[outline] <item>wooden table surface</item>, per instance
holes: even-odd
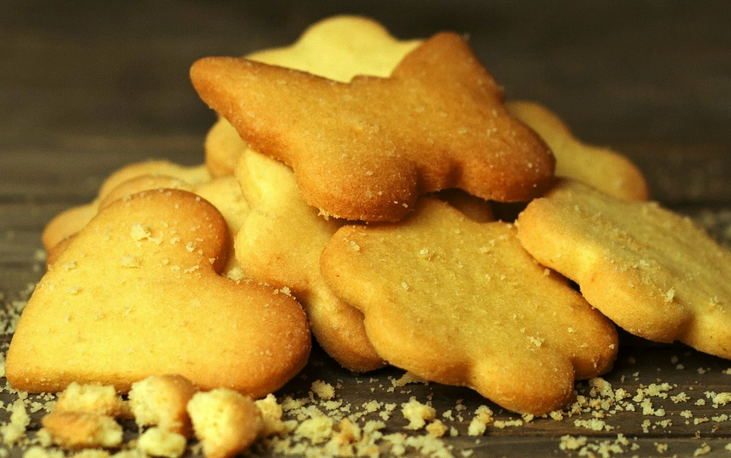
[[[392,0],[306,3],[293,0],[214,2],[54,2],[4,0],[0,5],[0,290],[8,304],[43,274],[36,256],[44,224],[60,210],[92,200],[102,179],[122,165],[149,158],[164,158],[186,164],[202,163],[204,134],[215,118],[194,93],[188,78],[188,68],[195,59],[209,55],[241,55],[260,48],[290,44],[309,23],[335,13],[359,13],[374,16],[400,37],[423,37],[445,28],[468,33],[479,58],[505,88],[508,99],[531,99],[546,104],[562,116],[580,138],[593,143],[607,144],[627,154],[645,173],[656,201],[695,218],[727,246],[731,246],[731,24],[728,2],[620,2],[458,1],[400,2]],[[446,439],[456,457],[462,449],[474,449],[474,456],[525,457],[579,455],[558,449],[562,435],[588,436],[588,444],[615,440],[620,432],[640,447],[624,446],[626,456],[688,456],[708,445],[708,456],[727,456],[731,435],[731,421],[688,422],[679,413],[690,408],[695,418],[731,414],[731,407],[695,406],[705,391],[731,391],[731,376],[723,373],[731,362],[701,354],[681,345],[656,345],[622,334],[619,360],[605,379],[633,394],[639,386],[662,381],[672,384],[671,396],[685,391],[693,400],[683,403],[653,397],[654,406],[665,408],[665,417],[645,416],[641,411],[621,412],[604,420],[615,429],[601,432],[574,426],[575,418],[591,419],[590,413],[564,420],[538,419],[521,427],[499,429],[491,426],[478,443],[465,433],[474,409],[485,401],[469,389],[413,384],[390,393],[378,386],[403,373],[393,368],[358,377],[343,370],[316,349],[304,375],[284,388],[282,395],[307,388],[312,380],[343,381],[337,396],[356,406],[375,398],[390,402],[406,402],[411,395],[422,401],[431,393],[439,415],[464,398],[465,420],[452,423],[461,435]],[[406,422],[398,412],[388,423],[388,432],[401,431]],[[34,415],[31,430],[37,430],[40,413]],[[673,425],[664,428],[655,422],[670,419]],[[0,399],[11,402],[14,396],[4,391]],[[642,423],[649,420],[652,426],[644,433]],[[501,413],[502,420],[517,416]]]

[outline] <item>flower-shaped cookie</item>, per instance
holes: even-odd
[[[365,226],[346,226],[338,230],[322,254],[321,265],[323,275],[337,295],[363,311],[368,336],[379,354],[390,363],[425,379],[447,384],[469,386],[495,402],[511,410],[539,415],[563,406],[572,392],[574,379],[593,377],[610,369],[617,350],[617,336],[613,325],[593,308],[559,275],[541,266],[521,247],[514,227],[504,223],[480,223],[470,220],[444,202],[422,198],[413,215],[396,225]]]
[[[520,241],[527,250],[544,265],[556,270],[578,283],[586,300],[621,327],[633,334],[652,340],[663,342],[681,341],[701,351],[731,359],[731,253],[719,245],[688,219],[664,209],[655,203],[628,202],[610,196],[578,182],[566,180],[561,182],[544,197],[531,202],[518,218]]]

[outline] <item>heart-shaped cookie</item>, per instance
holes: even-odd
[[[237,283],[218,275],[225,262],[229,238],[225,221],[213,205],[192,193],[176,190],[159,190],[140,193],[114,203],[99,213],[74,239],[42,279],[22,315],[7,356],[6,372],[9,382],[17,389],[35,392],[58,392],[71,382],[113,384],[118,390],[127,391],[132,383],[152,375],[175,373],[185,376],[202,389],[226,387],[254,396],[262,396],[279,388],[305,365],[310,347],[310,335],[304,313],[295,300],[266,287],[248,283]]]

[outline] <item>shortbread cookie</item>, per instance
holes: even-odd
[[[198,389],[186,378],[178,375],[163,375],[161,376],[152,376],[132,384],[129,394],[129,399],[131,410],[137,424],[142,427],[153,425],[157,426],[161,429],[189,437],[191,432],[191,425],[186,408],[188,402]]]
[[[46,265],[52,265],[69,244],[71,239],[102,209],[106,207],[116,200],[135,193],[148,190],[165,188],[192,191],[194,187],[186,182],[172,177],[155,175],[144,175],[125,181],[90,203],[67,210],[58,215],[51,220],[42,234],[42,239],[47,252]],[[50,247],[45,245],[56,242]]]
[[[209,172],[212,177],[219,177],[232,175],[239,158],[248,147],[236,130],[229,122],[224,119],[219,117],[206,135],[204,144],[205,154],[205,162]]]
[[[148,161],[128,165],[118,170],[108,177],[100,188],[97,199],[88,204],[72,208],[61,213],[51,220],[46,226],[42,235],[42,241],[44,248],[48,251],[64,239],[80,231],[99,210],[101,201],[105,199],[114,189],[126,182],[139,177],[164,177],[177,179],[190,185],[194,185],[210,180],[210,176],[204,165],[188,167],[172,163],[168,161]],[[126,194],[122,194],[117,197],[153,188],[138,183],[135,187],[128,185],[126,189]],[[164,187],[178,187],[169,184]]]
[[[235,253],[243,272],[252,279],[280,288],[287,287],[301,303],[308,316],[313,334],[324,350],[343,366],[357,372],[369,371],[384,366],[383,360],[375,351],[366,336],[362,313],[334,295],[322,278],[319,267],[321,251],[343,223],[332,218],[326,219],[318,215],[318,210],[306,204],[299,193],[293,171],[282,163],[248,149],[242,156],[236,171],[245,198],[253,208],[236,237]]]
[[[210,203],[191,193],[175,190],[157,190],[142,193],[115,202],[97,215],[76,237],[42,279],[23,312],[7,356],[6,372],[9,382],[17,389],[35,392],[60,391],[72,382],[113,384],[118,391],[127,391],[132,383],[152,375],[174,373],[184,376],[203,389],[225,386],[256,396],[263,396],[279,388],[305,365],[309,353],[310,337],[305,315],[295,300],[270,288],[243,282],[239,284],[218,275],[225,261],[229,236],[224,218]]]
[[[195,63],[191,70],[192,81],[203,100],[232,123],[253,149],[292,165],[304,200],[330,216],[371,221],[397,221],[409,212],[420,194],[456,187],[484,199],[504,201],[525,201],[539,195],[551,184],[555,160],[545,144],[533,131],[509,117],[502,101],[502,91],[476,58],[462,37],[452,32],[436,35],[408,54],[394,70],[390,78],[356,77],[349,83],[340,83],[296,71],[236,58],[206,58]]]
[[[572,394],[574,379],[594,377],[609,370],[617,352],[617,334],[612,323],[590,307],[563,277],[542,267],[521,248],[514,226],[499,222],[481,224],[470,220],[444,202],[426,198],[421,200],[414,214],[397,225],[369,226],[345,226],[338,231],[323,252],[321,260],[323,275],[337,295],[364,311],[367,334],[375,348],[388,362],[424,379],[446,384],[469,386],[505,408],[518,412],[540,415],[563,406]]]
[[[445,201],[458,210],[466,216],[474,221],[481,223],[494,221],[494,217],[492,209],[489,202],[485,200],[466,193],[458,189],[450,189],[439,192],[435,195],[440,199]]]
[[[67,209],[57,215],[46,224],[41,236],[41,241],[49,256],[52,249],[71,236],[75,234],[91,220],[98,211],[99,202],[98,199],[90,203],[78,206]]]
[[[341,82],[349,82],[355,75],[364,75],[388,77],[403,57],[419,45],[422,40],[397,40],[381,25],[371,19],[355,16],[336,16],[319,21],[308,28],[293,45],[281,48],[268,49],[250,54],[246,58],[259,62],[293,69]],[[232,175],[239,157],[247,147],[233,126],[223,118],[219,118],[207,135],[205,144],[206,164],[212,176]]]
[[[123,437],[122,427],[110,416],[83,412],[54,412],[44,416],[41,421],[44,429],[50,433],[54,443],[66,449],[91,448],[101,447],[105,448],[116,447],[121,444]]]
[[[233,271],[240,268],[233,253],[233,237],[238,231],[249,210],[249,206],[242,196],[240,187],[236,178],[231,176],[219,178],[194,185],[173,177],[147,175],[130,179],[120,184],[99,201],[99,208],[105,208],[112,203],[117,200],[142,191],[168,188],[189,191],[199,195],[209,201],[220,211],[226,222],[231,239],[230,248],[226,264],[223,270],[224,275],[231,276]],[[72,234],[48,250],[46,264],[51,266],[66,248],[75,234]],[[76,225],[87,224],[80,220],[77,220]]]
[[[556,158],[556,175],[581,181],[611,195],[628,200],[648,200],[648,188],[643,174],[629,159],[610,149],[586,144],[574,137],[566,124],[556,115],[543,106],[533,102],[515,101],[506,104],[509,113],[536,131],[550,147]]]
[[[113,386],[108,385],[90,384],[84,385],[74,382],[67,386],[65,390],[60,394],[54,408],[54,412],[66,412],[71,411],[93,413],[115,417],[119,417],[127,414],[128,410],[123,400],[118,395]]]
[[[519,216],[519,237],[524,247],[541,263],[560,272],[578,283],[586,300],[621,327],[633,334],[652,340],[663,342],[681,341],[701,351],[731,359],[731,253],[724,249],[688,219],[664,209],[655,203],[628,202],[612,197],[578,182],[565,180],[561,182],[543,198],[533,201]]]
[[[153,427],[141,434],[137,442],[137,448],[148,456],[171,458],[177,458],[183,455],[186,449],[187,443],[186,437],[162,428]]]
[[[199,392],[188,402],[188,411],[192,421],[196,437],[201,441],[206,458],[231,458],[249,447],[257,438],[262,427],[261,415],[257,406],[251,399],[231,390],[225,389],[218,389],[208,392]]]
[[[283,408],[277,403],[276,398],[273,394],[269,394],[265,398],[255,401],[255,403],[261,414],[262,426],[258,436],[261,438],[278,435],[284,436],[287,432],[287,426],[283,419]]]

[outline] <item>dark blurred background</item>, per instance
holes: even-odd
[[[426,37],[445,28],[468,34],[479,58],[505,88],[508,99],[531,99],[545,104],[558,113],[584,141],[612,145],[626,152],[650,174],[653,162],[672,159],[677,148],[694,148],[700,162],[688,165],[686,149],[676,167],[698,166],[710,173],[731,173],[722,166],[709,166],[708,159],[731,154],[731,8],[727,1],[679,2],[633,1],[591,2],[572,0],[554,2],[534,1],[334,1],[257,0],[253,1],[49,2],[2,0],[0,7],[0,156],[0,188],[3,199],[32,199],[37,190],[24,185],[29,169],[44,161],[54,165],[37,169],[50,184],[74,178],[79,184],[75,192],[59,185],[63,201],[85,201],[104,177],[84,168],[85,158],[101,155],[107,158],[108,172],[131,161],[160,156],[186,163],[202,162],[202,138],[215,117],[198,99],[187,77],[190,64],[198,58],[211,55],[242,55],[261,48],[286,45],[294,41],[306,26],[329,15],[346,13],[372,16],[401,38]],[[653,187],[675,187],[671,178],[649,177]],[[685,189],[676,196],[679,202],[692,200],[694,193]],[[731,191],[718,190],[701,194],[712,200],[715,191],[725,200]],[[58,152],[64,152],[64,163],[54,163]]]

